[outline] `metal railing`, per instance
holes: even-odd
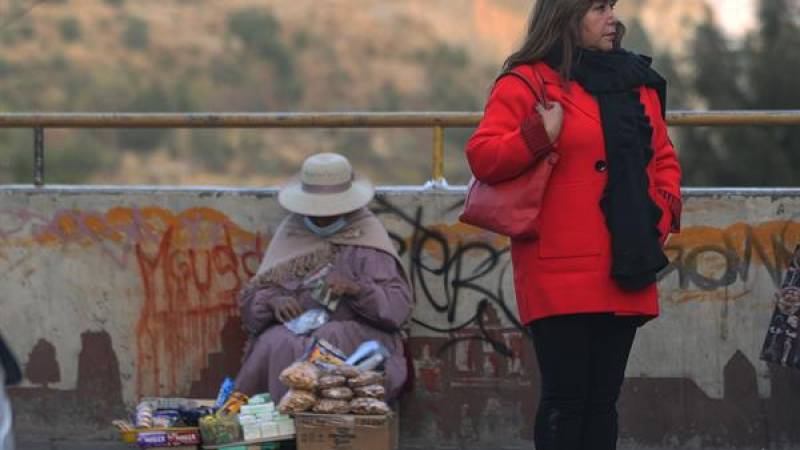
[[[444,172],[444,128],[469,128],[477,126],[483,114],[479,112],[409,112],[387,113],[357,112],[353,113],[8,113],[0,114],[0,128],[30,128],[34,130],[34,161],[33,174],[34,186],[44,186],[44,147],[45,129],[50,128],[282,128],[431,128],[433,132],[432,163],[430,187],[446,187]],[[788,110],[752,111],[733,110],[729,111],[669,111],[667,121],[670,126],[800,126],[800,110]]]

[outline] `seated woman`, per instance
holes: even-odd
[[[339,154],[321,153],[310,157],[304,162],[300,176],[281,190],[278,196],[279,203],[292,214],[285,218],[273,236],[257,274],[241,292],[239,301],[243,326],[249,337],[242,368],[236,379],[236,390],[248,395],[268,391],[277,402],[288,390],[278,379],[282,370],[301,357],[314,337],[322,338],[350,355],[363,341],[378,340],[391,354],[384,362],[386,397],[390,400],[397,396],[406,379],[407,369],[401,332],[412,311],[412,296],[406,276],[393,245],[383,225],[366,207],[375,194],[370,182],[354,175],[349,161]],[[297,336],[283,324],[314,308],[326,308],[331,316],[329,321],[309,334]]]

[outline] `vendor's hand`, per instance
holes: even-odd
[[[299,316],[303,313],[303,309],[295,298],[291,297],[278,297],[271,302],[276,319],[282,323],[288,322]]]
[[[551,143],[555,143],[561,132],[564,114],[562,105],[560,103],[553,101],[549,101],[547,107],[540,103],[536,107],[543,120],[543,124]]]
[[[354,296],[359,294],[361,290],[360,285],[343,275],[337,272],[333,272],[326,276],[326,282],[332,294],[340,296],[343,295],[349,295]]]

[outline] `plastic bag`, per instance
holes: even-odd
[[[385,390],[384,386],[380,385],[367,385],[369,386],[356,387],[352,389],[356,397],[365,398],[374,398],[378,399],[383,400],[385,396]]]
[[[283,414],[293,414],[307,411],[313,407],[317,402],[317,398],[313,392],[294,389],[289,390],[281,400],[278,406],[279,412]]]
[[[350,411],[350,402],[345,400],[325,399],[321,399],[313,408],[314,413],[329,414],[348,414]]]
[[[303,390],[312,391],[318,386],[318,381],[320,374],[319,368],[308,362],[301,361],[293,364],[281,372],[279,378],[282,383],[290,388]]]
[[[349,387],[358,387],[379,384],[383,384],[383,376],[381,373],[373,371],[366,371],[361,373],[356,377],[348,380]]]
[[[388,405],[383,401],[372,398],[356,398],[350,402],[351,413],[359,415],[384,415],[390,412]]]
[[[292,320],[283,324],[295,335],[304,335],[320,327],[329,321],[329,316],[328,312],[322,309],[311,309]]]
[[[319,389],[325,389],[343,386],[346,384],[346,379],[344,376],[334,375],[325,375],[320,377],[318,385]]]
[[[353,390],[347,387],[334,387],[332,388],[324,389],[320,391],[321,396],[328,399],[343,400],[351,400],[354,396]]]

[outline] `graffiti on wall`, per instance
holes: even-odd
[[[254,273],[270,236],[244,229],[223,212],[212,208],[192,208],[176,212],[160,207],[118,207],[102,212],[74,209],[58,211],[49,216],[27,209],[0,210],[0,262],[9,270],[13,270],[17,256],[3,249],[46,245],[68,253],[73,247],[98,249],[118,269],[137,272],[141,288],[141,312],[136,322],[136,365],[137,394],[181,393],[207,364],[207,355],[220,351],[220,332],[228,321],[237,315],[235,296],[242,284]],[[419,374],[433,388],[436,382],[429,376],[437,370],[433,361],[445,356],[463,385],[476,385],[489,378],[495,380],[526,372],[521,358],[527,334],[517,320],[512,306],[508,241],[464,225],[438,223],[438,211],[426,211],[425,206],[400,207],[379,196],[375,210],[388,223],[398,224],[389,231],[403,258],[408,262],[418,300],[435,313],[415,316],[414,325],[442,338],[421,347],[419,361],[429,375]],[[717,298],[706,294],[722,292],[722,287],[740,286],[740,292],[723,290],[727,298],[746,298],[748,286],[758,268],[765,270],[776,287],[793,248],[800,239],[800,222],[772,221],[754,225],[738,223],[724,228],[694,226],[673,237],[666,248],[671,261],[661,278],[676,276],[681,294],[678,301],[698,301]]]
[[[138,271],[143,298],[141,311],[136,320],[137,353],[136,364],[137,395],[175,394],[185,391],[194,377],[207,366],[206,355],[220,350],[220,334],[229,318],[237,316],[236,294],[244,282],[254,275],[268,241],[264,235],[243,230],[220,211],[208,208],[191,208],[176,214],[163,208],[147,207],[143,208],[113,208],[104,213],[84,210],[60,210],[50,218],[26,211],[3,212],[5,228],[0,228],[0,240],[15,245],[40,245],[58,248],[67,253],[71,246],[96,248],[120,269]]]

